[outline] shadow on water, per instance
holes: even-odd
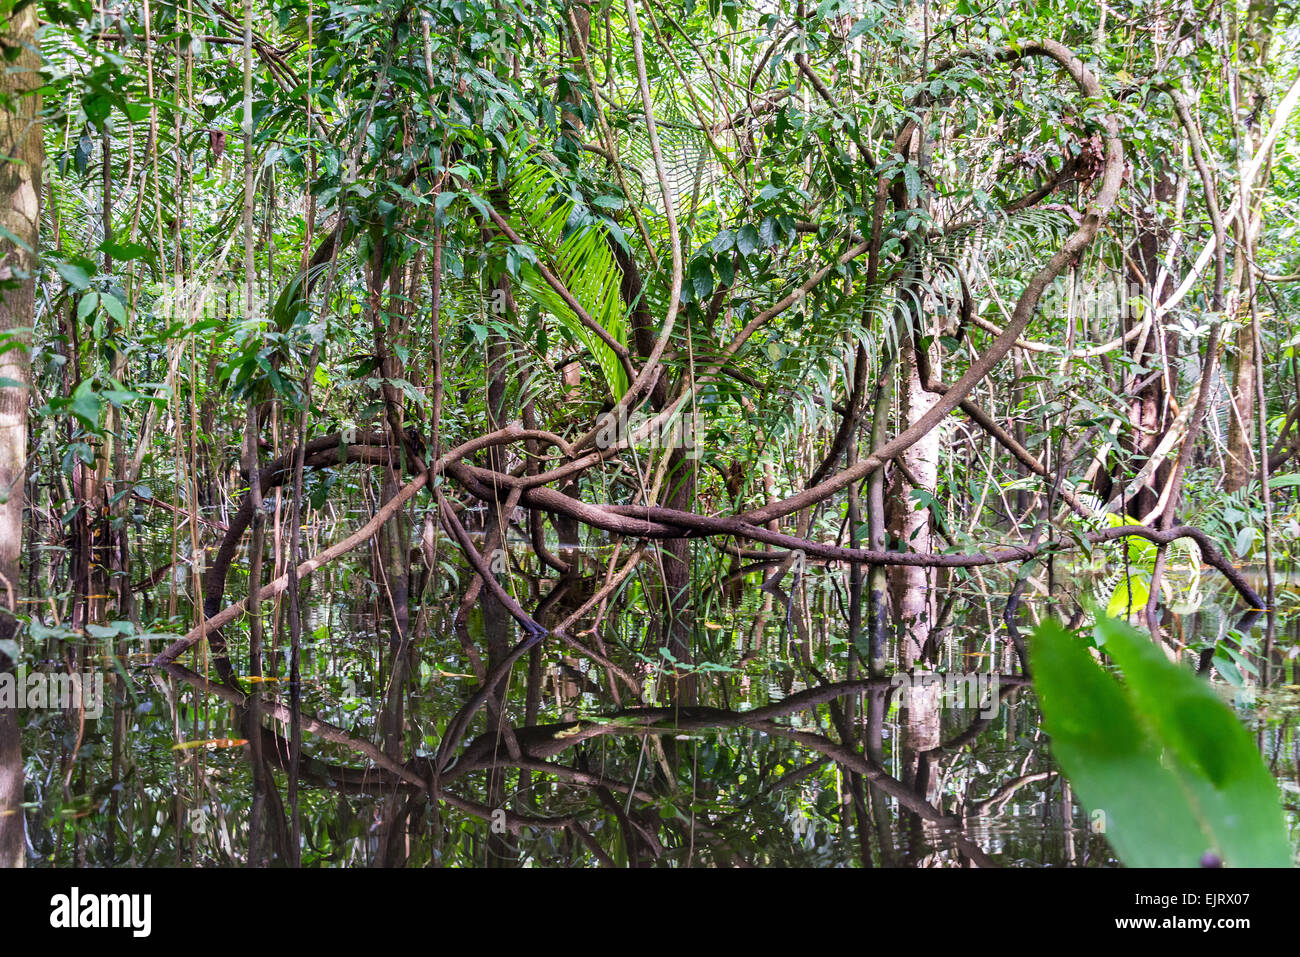
[[[470,575],[445,549],[412,585],[412,643],[390,643],[389,598],[366,559],[324,568],[305,584],[303,659],[302,861],[305,866],[1117,866],[1104,835],[1054,766],[1033,694],[1002,616],[1014,581],[991,574],[951,577],[935,586],[924,657],[911,669],[870,676],[851,653],[845,613],[847,572],[824,567],[762,587],[760,574],[739,590],[722,575],[697,588],[693,662],[675,661],[664,647],[662,623],[646,612],[654,555],[562,638],[552,635],[488,661],[481,608],[457,626],[455,616]],[[184,573],[142,590],[142,619],[174,623],[89,636],[47,635],[40,652],[46,671],[80,665],[106,676],[104,706],[27,711],[29,853],[34,863],[52,865],[238,865],[250,862],[250,826],[287,813],[288,644],[280,601],[267,609],[265,681],[260,682],[261,748],[275,782],[271,801],[255,804],[245,679],[238,690],[219,683],[211,660],[201,655],[164,673],[147,668],[149,659],[191,620]],[[1233,594],[1206,577],[1189,588],[1174,576],[1162,623],[1171,648],[1204,672],[1250,727],[1281,788],[1293,834],[1300,809],[1295,657],[1300,627],[1289,577],[1269,661],[1263,661],[1262,620],[1244,625]],[[530,573],[530,550],[511,548],[502,579],[547,629],[584,606],[606,578],[613,548],[563,549],[574,570],[557,580]],[[1106,576],[1084,570],[1049,596],[1036,578],[1018,606],[1022,632],[1050,613],[1085,624],[1078,600],[1107,586]],[[247,662],[247,632],[228,627],[232,662]],[[696,681],[694,702],[681,703],[674,684],[688,671]],[[402,729],[395,741],[383,731],[397,697]],[[1248,667],[1220,669],[1226,644]],[[285,846],[274,842],[265,860],[283,863]],[[483,694],[485,668],[494,665],[495,691]],[[248,586],[232,579],[232,596]]]

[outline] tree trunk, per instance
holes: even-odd
[[[1268,56],[1277,6],[1269,0],[1252,0],[1240,25],[1239,57],[1244,60],[1238,74],[1237,111],[1243,125],[1246,155],[1254,155],[1263,140],[1266,124],[1259,118],[1268,116]],[[1248,322],[1241,326],[1235,337],[1235,355],[1228,421],[1228,452],[1223,486],[1226,491],[1235,491],[1247,485],[1255,474],[1256,364],[1264,359],[1257,355],[1252,328]],[[1241,254],[1241,248],[1252,249],[1251,236],[1262,217],[1262,186],[1266,185],[1269,166],[1265,163],[1250,186],[1250,197],[1244,197],[1240,214],[1231,224],[1237,249],[1234,273],[1237,287],[1233,302],[1240,303],[1249,298],[1248,270],[1253,266]],[[1260,436],[1261,443],[1267,441],[1267,436]]]
[[[914,488],[933,495],[937,486],[940,430],[934,429],[904,452],[899,459],[902,466],[894,484],[888,509],[890,531],[900,549],[910,552],[933,552],[930,509],[921,505],[910,495]],[[888,571],[894,612],[900,635],[899,665],[909,670],[921,656],[934,620],[930,576],[934,571],[921,566],[894,566]],[[927,413],[940,397],[924,388],[914,351],[921,346],[904,309],[900,326],[900,345],[903,355],[900,370],[901,415],[903,427],[909,427]],[[917,482],[914,487],[907,475]]]
[[[0,237],[0,337],[34,325],[35,273],[39,223],[43,148],[39,94],[31,92],[40,86],[40,57],[35,48],[36,5],[28,5],[12,16],[1,42],[7,55],[16,45],[22,49],[0,77],[0,223],[8,233]],[[14,386],[0,388],[0,487],[9,493],[0,506],[0,645],[12,649],[17,623],[14,614],[22,544],[30,357],[27,346],[0,353],[0,381],[17,382]],[[0,708],[0,866],[19,867],[25,864],[24,774],[17,708]],[[0,670],[12,669],[16,663],[0,649]],[[29,333],[17,333],[25,344],[31,342]]]

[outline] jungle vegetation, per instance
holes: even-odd
[[[323,788],[376,794],[370,864],[453,861],[463,820],[501,862],[546,833],[548,853],[599,864],[648,862],[689,843],[687,863],[742,858],[706,804],[706,775],[676,736],[711,728],[759,731],[813,756],[801,776],[829,781],[869,860],[874,794],[929,822],[949,822],[915,765],[890,771],[876,726],[892,676],[933,669],[966,585],[1000,595],[989,630],[1011,689],[1035,681],[1028,631],[1053,615],[1082,636],[1109,611],[1197,680],[1241,685],[1291,673],[1294,648],[1276,622],[1300,521],[1300,296],[1299,32],[1293,7],[1271,0],[759,0],[0,0],[0,669],[107,673],[104,717],[0,708],[0,863],[141,862],[156,809],[170,860],[293,865],[331,860],[312,821]],[[372,717],[363,724],[319,701],[341,641],[327,609],[345,591],[374,614]],[[802,690],[750,709],[733,698],[754,635],[729,643],[753,611],[781,636]],[[1211,581],[1258,624],[1206,639],[1178,625],[1179,604]],[[136,747],[144,721],[174,749],[176,792],[149,790]],[[242,769],[241,797],[215,797],[201,769],[214,760]],[[581,713],[551,697],[551,667],[591,705]],[[188,825],[198,805],[231,815],[209,834]],[[416,714],[438,680],[456,689],[436,714]],[[1113,638],[1126,674],[1150,658]],[[137,696],[150,686],[172,710],[149,716]],[[1074,653],[1054,645],[1053,688]],[[958,852],[983,864],[989,855],[964,837]]]

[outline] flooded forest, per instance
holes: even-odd
[[[848,867],[956,868],[1293,867],[1300,844],[1300,319],[1300,10],[1269,0],[0,0],[0,866],[33,868]]]

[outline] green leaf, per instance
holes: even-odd
[[[1122,539],[1123,545],[1129,564],[1149,570],[1153,568],[1157,553],[1157,548],[1152,542],[1135,535],[1129,535]],[[1138,526],[1142,524],[1139,520],[1127,515],[1122,516],[1107,511],[1103,517],[1109,527],[1117,527],[1133,525]]]
[[[713,289],[713,277],[709,262],[704,259],[696,259],[691,262],[689,272],[690,284],[696,300],[703,300],[711,294]]]
[[[28,632],[34,640],[42,643],[52,640],[66,640],[77,636],[67,627],[47,627],[39,619],[33,618],[28,625]]]
[[[88,378],[82,381],[77,387],[72,396],[70,408],[72,413],[91,429],[97,429],[102,403],[100,398],[93,390],[91,382]]]
[[[1232,662],[1236,665],[1240,672],[1248,673],[1252,675],[1258,675],[1258,669],[1240,651],[1225,643],[1219,646],[1216,656],[1216,665],[1219,656],[1225,653]]]
[[[1149,600],[1149,584],[1145,578],[1135,575],[1123,577],[1112,593],[1105,613],[1112,618],[1125,618],[1131,615],[1141,613]]]
[[[99,293],[95,291],[91,291],[82,296],[77,306],[77,316],[79,320],[85,320],[98,307],[99,301]]]
[[[904,180],[909,199],[910,200],[919,196],[922,191],[922,180],[918,169],[913,164],[908,164],[903,167]]]
[[[723,256],[718,259],[715,265],[721,285],[725,287],[730,287],[734,281],[734,269],[730,258]]]
[[[109,240],[105,240],[98,245],[99,250],[111,256],[116,260],[121,261],[146,260],[151,262],[156,258],[156,254],[148,247],[138,243],[126,242],[116,242]]]
[[[1168,659],[1148,637],[1122,622],[1107,618],[1097,621],[1106,649],[1125,673],[1124,685],[1094,662],[1085,646],[1058,623],[1048,620],[1035,630],[1029,652],[1034,681],[1054,754],[1085,807],[1104,811],[1106,836],[1124,863],[1131,867],[1196,867],[1210,851],[1230,866],[1291,866],[1291,850],[1275,784],[1245,728],[1207,683]]]
[[[1213,659],[1213,664],[1220,674],[1231,684],[1236,687],[1244,687],[1244,679],[1241,672],[1231,659],[1216,654]]]
[[[68,262],[57,262],[54,267],[69,285],[78,290],[86,290],[90,284],[90,273],[82,266],[76,263]]]
[[[0,225],[0,237],[6,239],[18,247],[29,253],[35,253],[30,245],[20,237],[1,224]]]
[[[121,301],[115,296],[109,293],[105,293],[100,296],[100,301],[104,308],[115,321],[120,322],[124,322],[126,317],[125,309]]]
[[[758,232],[753,225],[745,224],[739,231],[736,238],[736,247],[743,256],[750,256],[759,246],[759,237]]]

